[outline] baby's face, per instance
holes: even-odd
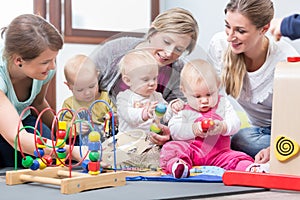
[[[90,102],[94,101],[99,91],[98,90],[98,84],[97,73],[83,72],[82,71],[75,80],[73,85],[69,88],[72,90],[74,98],[79,101],[86,102]]]
[[[132,91],[142,96],[147,97],[148,97],[156,90],[157,86],[158,66],[153,64],[147,65],[148,64],[144,64],[138,67],[137,67],[131,71],[128,75],[130,79],[130,84],[131,82],[130,88]]]
[[[216,81],[209,81],[211,80],[204,81],[204,80],[199,83],[195,82],[197,81],[192,81],[188,82],[184,88],[183,92],[185,96],[187,99],[189,105],[194,109],[200,112],[206,112],[210,110],[211,108],[215,107],[218,101],[219,88],[215,82]]]

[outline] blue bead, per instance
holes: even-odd
[[[33,163],[30,167],[31,170],[35,170],[39,169],[40,165],[38,161],[37,160],[33,160]]]
[[[81,167],[82,167],[84,172],[88,172],[88,163],[91,161],[87,160],[84,160],[81,165]]]
[[[38,158],[38,157],[43,157],[45,153],[44,150],[42,148],[38,148],[38,152],[36,150],[34,150],[34,156]],[[38,154],[39,151],[39,154]],[[39,156],[39,155],[41,155]]]
[[[88,142],[88,149],[91,151],[99,151],[101,146],[101,142],[97,141],[99,142]]]
[[[62,153],[66,152],[66,149],[64,148],[59,148],[56,150],[58,153]]]

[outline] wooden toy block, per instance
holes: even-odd
[[[61,189],[61,193],[66,194],[72,194],[88,190],[116,186],[122,186],[126,184],[126,177],[127,173],[122,171],[102,173],[98,175],[90,175],[85,173],[75,172],[71,172],[65,167],[49,167],[43,170],[33,171],[29,169],[12,171],[6,171],[6,184],[11,185],[22,184],[28,182],[35,182],[47,184],[58,185]]]
[[[281,62],[276,66],[274,78],[273,102],[271,143],[270,148],[270,173],[300,176],[300,171],[298,167],[300,164],[300,159],[298,151],[300,142],[300,114],[300,108],[299,104],[300,100],[300,94],[298,91],[300,84],[300,62]]]

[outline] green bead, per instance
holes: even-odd
[[[26,157],[22,159],[22,166],[25,168],[29,168],[33,163],[33,158],[30,156],[26,156]]]
[[[101,137],[100,133],[96,131],[91,131],[88,136],[89,140],[89,141],[94,142],[100,141],[100,137]]]
[[[100,156],[99,152],[95,151],[93,151],[89,153],[89,157],[90,161],[95,162],[99,160]]]
[[[67,158],[66,157],[66,152],[57,152],[57,155],[59,159]]]

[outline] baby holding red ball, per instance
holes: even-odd
[[[160,157],[160,165],[163,171],[167,173],[172,173],[175,178],[184,178],[189,176],[189,170],[194,166],[201,166],[205,165],[212,166],[217,166],[227,170],[235,170],[246,171],[253,168],[253,158],[243,152],[235,151],[230,149],[230,136],[236,133],[240,127],[240,121],[233,107],[227,98],[220,94],[220,80],[213,66],[203,60],[194,60],[185,65],[181,73],[180,86],[183,93],[187,100],[187,103],[184,108],[171,118],[168,125],[170,129],[172,140],[162,146]],[[255,172],[268,172],[268,164],[255,164]]]

